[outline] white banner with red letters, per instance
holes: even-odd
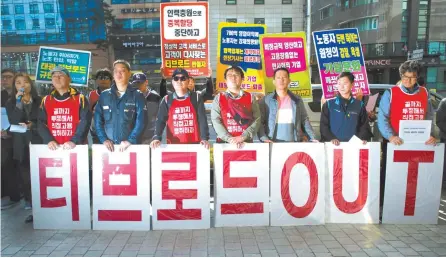
[[[313,225],[322,224],[325,222],[325,168],[324,143],[304,143],[300,144],[280,143],[272,143],[271,164],[271,226]]]
[[[437,224],[440,201],[442,183],[444,156],[444,144],[440,144],[436,146],[430,146],[423,143],[408,143],[398,146],[389,143],[387,151],[387,161],[385,190],[383,215],[382,222],[392,224]]]
[[[91,229],[89,182],[88,149],[88,145],[77,145],[73,150],[67,151],[60,148],[54,151],[48,149],[48,145],[30,145],[30,163],[32,199],[34,226],[35,229]]]
[[[326,214],[326,223],[379,223],[379,205],[380,183],[380,142],[367,143],[366,145],[356,143],[341,143],[339,147],[330,143],[326,143],[327,171]]]
[[[197,144],[193,145],[162,145],[160,148],[152,149],[152,181],[153,229],[205,229],[210,227],[210,207],[209,203],[210,197],[210,152],[201,145]]]
[[[245,144],[243,148],[238,150],[234,144],[213,144],[214,161],[215,195],[215,227],[234,226],[260,226],[269,225],[269,144],[260,144]]]
[[[93,229],[98,230],[150,230],[150,148],[146,145],[131,145],[125,152],[119,152],[116,145],[114,152],[108,151],[104,145],[95,145],[92,146],[93,170]]]

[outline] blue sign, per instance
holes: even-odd
[[[71,85],[76,86],[87,86],[88,82],[89,70],[91,59],[91,52],[87,51],[75,50],[58,48],[44,47],[40,47],[39,54],[39,58],[38,65],[36,71],[36,82],[47,83],[51,83],[51,71],[54,67],[59,66],[63,66],[69,71],[71,79]]]

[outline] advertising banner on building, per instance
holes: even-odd
[[[353,92],[354,94],[360,87],[362,90],[364,95],[369,95],[370,93],[366,69],[358,31],[358,28],[350,28],[346,29],[339,29],[313,32],[313,40],[315,47],[323,93],[324,99],[331,99],[335,97],[337,92],[337,76],[343,72],[352,72],[355,77]]]
[[[289,86],[289,90],[300,96],[305,100],[312,100],[312,94],[309,69],[306,47],[306,37],[304,32],[292,32],[286,33],[268,34],[260,35],[261,47],[262,65],[264,73],[264,83],[267,93],[275,91],[275,87],[273,83],[275,69],[283,67],[287,68],[290,73],[290,77],[291,81]]]
[[[242,83],[242,89],[255,93],[265,93],[260,48],[260,35],[265,34],[266,32],[266,25],[252,24],[243,24],[220,22],[218,28],[217,63],[217,70],[216,89],[219,91],[225,91],[227,87],[225,81],[223,72],[230,66],[239,66],[244,72],[244,79]]]
[[[162,64],[166,76],[171,76],[174,70],[178,68],[182,68],[188,71],[190,76],[209,76],[209,25],[208,2],[178,2],[176,3],[161,3],[161,44]]]
[[[91,62],[91,52],[87,51],[68,49],[48,47],[40,46],[39,55],[36,72],[36,82],[45,83],[51,83],[51,70],[57,66],[63,66],[69,71],[71,79],[71,85],[76,86],[87,86],[89,75],[89,69]]]

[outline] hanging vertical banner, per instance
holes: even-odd
[[[246,144],[241,150],[232,144],[214,144],[214,156],[215,200],[215,227],[221,227],[230,226],[234,227],[243,226],[265,226],[269,224],[269,144],[257,143],[255,144]]]
[[[205,229],[210,228],[210,209],[209,205],[210,193],[210,152],[199,144],[182,145],[168,144],[152,150],[152,192],[153,196],[152,201],[153,207],[152,211],[153,221],[153,229],[159,230],[166,229]]]
[[[371,142],[365,145],[361,143],[341,143],[340,146],[336,146],[331,143],[325,143],[328,169],[326,200],[326,223],[379,223],[380,165],[380,142]]]
[[[104,145],[95,144],[92,148],[93,156],[93,230],[150,230],[150,148],[146,145],[132,145],[124,152],[109,152]]]
[[[366,69],[360,40],[358,30],[357,28],[349,28],[347,29],[339,29],[313,32],[313,40],[315,47],[323,93],[324,98],[328,100],[334,98],[337,92],[337,76],[344,71],[353,72],[355,79],[353,93],[355,94],[357,89],[361,88],[365,96],[370,94]]]
[[[71,80],[71,85],[76,86],[88,86],[89,70],[91,62],[91,52],[87,51],[40,46],[36,72],[36,82],[45,83],[51,83],[51,71],[54,67],[59,66],[65,67],[69,71]]]
[[[224,71],[231,65],[240,67],[244,72],[244,79],[242,83],[242,88],[248,92],[265,93],[260,48],[260,35],[265,34],[266,32],[266,25],[250,24],[243,24],[220,22],[218,28],[217,62],[217,72],[216,87],[218,91],[225,91],[227,87],[224,78]]]
[[[271,164],[271,226],[315,225],[324,224],[325,220],[325,167],[324,144],[320,143],[275,143],[272,145]]]
[[[34,229],[91,229],[90,207],[88,145],[77,145],[73,150],[63,150],[60,148],[55,151],[49,150],[48,145],[30,145],[30,164],[33,220]]]
[[[162,63],[164,70],[166,76],[171,76],[174,70],[178,68],[182,68],[188,71],[190,76],[209,76],[209,25],[208,2],[178,2],[176,3],[161,3],[160,15],[161,17],[161,45]]]
[[[388,143],[386,177],[383,212],[382,223],[391,224],[437,224],[441,193],[442,183],[444,156],[444,143],[434,146],[430,146],[423,143],[408,143],[398,146]]]
[[[260,35],[262,63],[264,73],[265,85],[267,93],[275,91],[275,87],[273,83],[274,75],[274,71],[278,68],[287,68],[290,73],[290,77],[291,81],[288,89],[305,100],[312,100],[312,93],[308,61],[306,47],[306,37],[304,32],[292,32],[287,33],[268,34]]]

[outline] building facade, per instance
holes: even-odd
[[[420,61],[424,66],[421,76],[423,76],[429,88],[440,90],[446,90],[444,75],[446,70],[446,56],[445,47],[446,39],[444,11],[446,11],[446,2],[441,0],[394,0],[390,1],[380,0],[313,0],[312,5],[312,31],[340,28],[358,28],[370,83],[396,83],[400,78],[398,70],[399,65],[408,59],[408,55],[415,50],[422,50],[424,56]],[[312,67],[312,80],[316,83],[320,81],[315,57],[313,54],[311,59]]]
[[[22,0],[3,0],[1,4],[1,24],[2,54],[1,56],[2,68],[12,68],[18,71],[25,72],[33,76],[35,75],[38,56],[39,46],[46,46],[82,50],[87,50],[92,52],[92,64],[90,69],[97,69],[108,65],[108,59],[106,51],[98,50],[94,42],[106,38],[104,15],[102,8],[102,1],[98,0]]]

